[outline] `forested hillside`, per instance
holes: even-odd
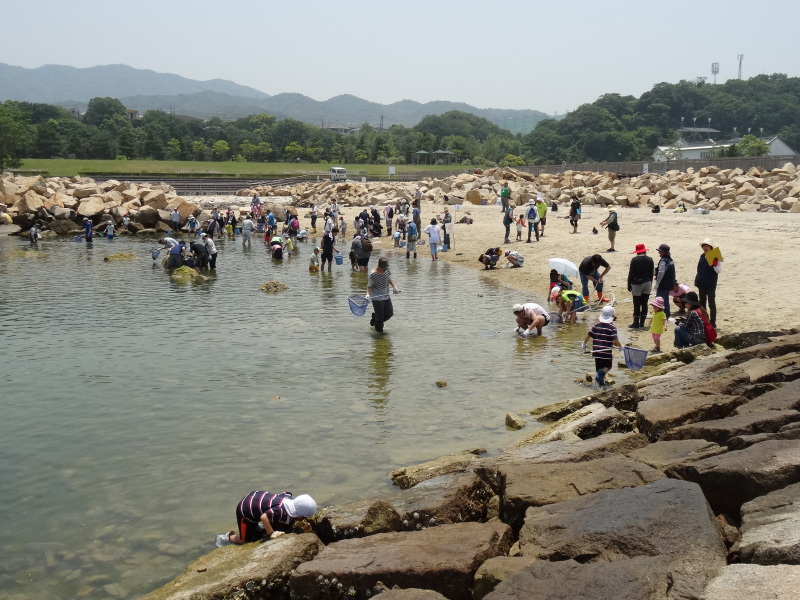
[[[382,130],[364,124],[355,134],[343,135],[290,118],[278,119],[272,114],[258,114],[228,122],[216,117],[206,120],[183,117],[156,110],[147,111],[140,119],[130,120],[121,101],[108,97],[92,98],[85,114],[79,118],[60,106],[9,101],[0,104],[0,166],[12,166],[18,158],[68,158],[184,160],[285,161],[399,164],[409,164],[437,150],[448,150],[454,164],[479,166],[498,163],[511,165],[648,159],[656,146],[675,142],[680,126],[711,127],[720,131],[719,138],[727,139],[751,132],[759,136],[780,135],[791,147],[800,148],[800,79],[778,74],[715,85],[684,81],[675,84],[659,83],[639,98],[610,93],[589,104],[584,104],[561,120],[545,119],[528,135],[515,134],[471,113],[455,111],[425,117],[414,127],[395,125]]]

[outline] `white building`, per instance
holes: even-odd
[[[680,138],[674,146],[658,146],[653,154],[653,161],[658,162],[664,162],[670,160],[715,158],[720,149],[726,149],[733,144],[740,142],[741,138],[733,140],[728,140],[717,142],[711,139],[702,142],[688,141]],[[774,136],[770,138],[759,138],[768,145],[770,150],[767,156],[791,156],[797,153],[778,137]]]

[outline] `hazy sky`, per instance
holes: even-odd
[[[29,2],[10,0],[4,11],[2,63],[31,68],[50,63],[82,67],[119,63],[199,80],[225,78],[270,94],[297,92],[321,101],[344,93],[382,104],[408,99],[424,102],[436,100],[461,101],[480,108],[520,108],[562,113],[610,92],[639,96],[655,84],[705,76],[712,82],[711,63],[719,62],[718,84],[738,76],[737,54],[743,54],[743,79],[762,73],[800,75],[796,44],[800,1],[773,5],[741,0],[709,0],[665,2],[602,0],[575,0],[571,2],[414,0],[394,3],[359,0],[275,2],[271,0],[178,1],[40,0]]]

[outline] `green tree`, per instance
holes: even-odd
[[[770,147],[763,141],[753,135],[749,134],[743,137],[737,146],[737,151],[739,156],[764,156],[770,153]]]
[[[34,156],[38,158],[54,158],[62,156],[65,148],[65,142],[59,130],[58,122],[54,119],[49,120],[38,124],[36,127],[36,139],[34,144],[35,150]]]
[[[31,135],[28,126],[29,116],[14,103],[9,100],[0,104],[0,169],[13,168],[19,167],[25,148],[31,141]]]
[[[117,115],[126,118],[127,115],[125,106],[116,98],[108,97],[95,97],[90,100],[83,118],[85,123],[91,125],[100,126],[105,121]]]
[[[175,138],[171,138],[167,143],[167,147],[165,155],[168,160],[180,160],[182,154],[182,150],[180,140]]]
[[[283,153],[284,153],[284,157],[291,160],[295,160],[299,158],[304,155],[305,151],[302,145],[295,141],[293,141],[285,146]]]
[[[230,147],[227,141],[223,140],[217,140],[214,144],[212,148],[212,156],[214,160],[221,161],[227,160],[227,159],[230,154]]]

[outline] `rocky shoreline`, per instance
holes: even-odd
[[[303,529],[269,542],[219,548],[191,564],[180,577],[146,596],[147,600],[215,598],[349,598],[460,599],[659,599],[795,598],[800,577],[800,332],[792,330],[721,335],[716,348],[697,347],[653,357],[632,383],[534,411],[529,416],[545,423],[531,438],[495,457],[481,457],[478,449],[392,472],[398,492],[320,511]]]

